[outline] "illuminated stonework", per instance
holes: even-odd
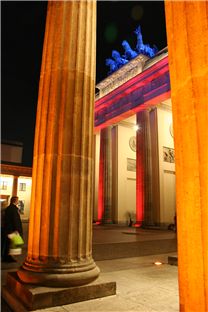
[[[158,50],[156,46],[154,46],[151,48],[149,44],[144,44],[140,25],[135,29],[134,33],[136,34],[137,38],[137,43],[135,49],[132,49],[128,41],[124,40],[123,39],[122,46],[124,50],[124,55],[121,55],[119,51],[113,50],[112,53],[112,59],[110,58],[106,59],[106,65],[110,67],[109,75],[118,70],[125,65],[131,60],[135,58],[136,58],[137,55],[144,55],[150,58],[154,57]]]
[[[208,311],[208,191],[208,130],[207,132],[208,120],[207,100],[208,92],[208,30],[207,26],[208,16],[208,1],[167,1],[165,3],[166,24],[170,65],[171,91],[175,148],[176,170],[176,192],[178,248],[179,284],[180,312],[201,311]]]
[[[25,283],[62,287],[88,284],[99,276],[99,269],[92,258],[92,173],[93,161],[92,156],[93,116],[95,74],[95,53],[96,5],[95,1],[80,1],[58,2],[50,1],[48,5],[41,74],[40,79],[33,163],[33,178],[27,258],[18,272],[19,279]],[[85,22],[79,24],[81,20]]]
[[[96,101],[101,97],[105,96],[107,94],[123,84],[131,78],[142,72],[144,66],[146,61],[148,60],[148,57],[147,57],[143,55],[139,55],[134,59],[129,62],[126,66],[121,68],[117,71],[113,73],[109,76],[96,85],[96,86],[99,91],[96,95]]]
[[[125,118],[129,117],[139,111],[146,108],[157,104],[169,98],[170,96],[170,87],[169,72],[167,52],[164,52],[151,60],[151,62],[144,63],[144,58],[142,64],[140,56],[119,70],[96,86],[100,91],[96,98],[95,107],[95,130],[103,128],[111,124],[116,123]],[[146,70],[143,70],[146,66]]]

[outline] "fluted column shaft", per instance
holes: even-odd
[[[208,311],[208,183],[208,133],[207,129],[208,125],[208,112],[207,108],[208,98],[208,2],[204,1],[166,1],[165,6],[168,44],[173,120],[176,166],[176,194],[177,216],[178,246],[179,284],[180,306],[180,311]]]
[[[90,282],[98,276],[99,271],[92,258],[92,179],[93,161],[92,157],[94,89],[95,85],[95,61],[96,11],[96,1],[50,1],[48,6],[38,100],[33,165],[33,177],[28,248],[28,254],[22,268],[18,273],[21,280],[26,282],[52,286],[63,286],[80,285]]]
[[[144,221],[151,224],[152,220],[152,195],[151,172],[151,160],[150,139],[149,116],[149,111],[142,111],[137,113],[137,124],[139,128],[136,133],[136,140],[137,144],[136,151],[136,225],[140,226]]]
[[[112,146],[111,131],[111,127],[107,127],[107,128],[102,129],[100,133],[100,153],[99,176],[99,190],[98,211],[98,220],[103,223],[111,223],[112,221]]]
[[[152,225],[154,222],[154,217],[153,219],[154,214],[153,207],[153,194],[152,196],[153,190],[153,185],[152,164],[152,146],[151,135],[152,135],[150,127],[150,113],[147,109],[144,113],[145,115],[145,119],[144,123],[145,129],[145,135],[144,139],[145,149],[145,157],[144,162],[145,160],[145,174],[144,179],[145,191],[144,212],[144,223],[147,225]]]

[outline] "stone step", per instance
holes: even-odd
[[[93,245],[92,251],[93,255],[93,259],[96,261],[101,260],[106,260],[122,258],[137,257],[157,254],[161,254],[173,252],[177,252],[177,242],[175,238],[171,239],[163,239],[143,241],[133,242],[104,243],[94,244]]]

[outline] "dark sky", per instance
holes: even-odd
[[[1,65],[2,69],[1,74],[1,136],[2,140],[10,140],[24,143],[23,156],[23,165],[32,166],[32,159],[38,88],[44,32],[47,5],[47,1],[1,1]],[[109,69],[105,64],[105,59],[111,57],[111,53],[113,49],[118,50],[122,55],[123,51],[121,44],[123,40],[128,40],[133,49],[136,45],[136,36],[133,32],[138,25],[141,25],[144,43],[155,44],[160,50],[166,46],[166,38],[164,5],[163,1],[97,1],[97,61],[96,80],[98,82],[105,78]]]

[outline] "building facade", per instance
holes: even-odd
[[[31,188],[32,186],[32,168],[28,167],[22,166],[22,158],[23,144],[18,142],[2,141],[1,146],[1,161],[0,186],[0,192],[1,208],[3,209],[9,205],[10,200],[11,196],[19,196],[19,209],[22,221],[23,220],[28,222],[30,211]]]
[[[168,56],[167,48],[160,52],[151,60],[144,55],[140,55],[120,69],[99,83],[96,87],[99,91],[96,95],[95,104],[95,125],[94,156],[95,162],[93,216],[93,221],[99,223],[131,224],[137,225],[166,227],[173,222],[176,213],[175,202],[175,167],[174,150],[170,88],[168,77]],[[12,164],[3,164],[1,174],[1,198],[3,202],[3,206],[7,205],[11,195],[17,195],[20,201],[19,205],[22,219],[29,220],[32,177],[32,169]],[[8,152],[7,145],[4,158],[13,153]],[[150,99],[147,95],[153,93]],[[144,97],[144,92],[147,98]]]
[[[99,91],[96,96],[95,107],[95,181],[94,218],[97,222],[108,223],[129,224],[130,220],[136,225],[166,227],[173,222],[176,213],[175,200],[175,163],[172,118],[172,107],[171,103],[167,47],[157,54],[154,58],[150,59],[143,55],[140,55],[98,84],[95,88]]]
[[[91,1],[49,2],[47,17],[39,92],[33,164],[33,188],[31,202],[28,253],[23,265],[17,272],[18,277],[15,281],[21,287],[11,287],[11,283],[7,284],[7,293],[13,289],[16,296],[32,309],[31,302],[34,297],[30,291],[30,296],[22,296],[25,287],[28,295],[30,283],[45,286],[55,286],[56,297],[61,287],[81,286],[96,280],[99,275],[99,270],[92,258],[92,171],[93,161],[92,152],[95,69],[95,57],[96,3]],[[208,199],[207,182],[208,178],[207,145],[208,138],[207,125],[208,121],[207,106],[207,3],[202,1],[189,2],[185,1],[165,1],[165,10],[170,63],[171,91],[176,159],[177,219],[180,311],[207,311],[208,293],[207,289],[208,263],[207,243],[208,239],[207,225],[208,215],[207,205]],[[137,123],[146,124],[136,135],[136,222],[139,226],[144,220],[146,192],[151,193],[146,187],[149,178],[147,174],[153,158],[144,163],[145,156],[150,152],[146,147],[147,142],[144,138],[149,137],[147,107],[154,106],[167,100],[170,92],[169,76],[164,66],[155,75],[152,71],[154,78],[146,77],[146,85],[142,78],[140,90],[127,97],[116,96],[116,90],[110,94],[111,101],[97,103],[102,110],[95,117],[101,117],[103,127],[119,121],[114,113],[121,97],[120,114],[126,118],[133,112],[137,114]],[[100,142],[107,142],[105,150],[99,154],[107,155],[100,163],[101,170],[111,182],[111,161],[109,146],[110,131],[103,131]],[[100,217],[111,221],[112,215],[110,203],[112,191],[102,182],[106,180],[101,173],[99,177],[102,195],[106,203]],[[95,287],[95,295],[102,286],[99,282]],[[159,173],[152,171],[153,182]],[[81,293],[89,294],[89,290],[83,287]],[[172,153],[166,153],[165,158],[172,158]],[[148,67],[140,77],[145,78]],[[135,141],[131,140],[131,146],[135,148]],[[108,118],[109,124],[105,123],[104,116]],[[141,102],[136,102],[139,93]]]

